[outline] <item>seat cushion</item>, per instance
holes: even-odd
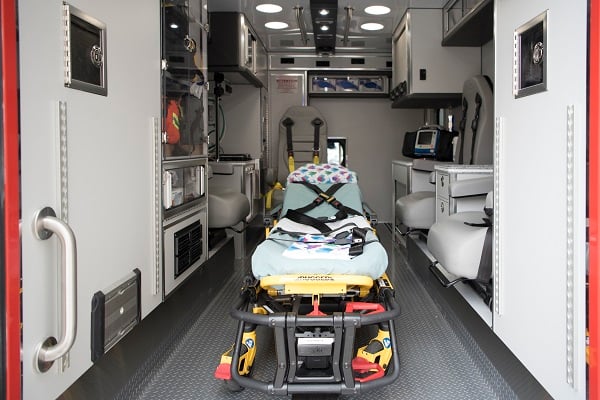
[[[446,217],[432,225],[428,233],[427,246],[431,253],[444,269],[456,276],[471,279],[477,278],[484,243],[488,227],[477,227],[466,225],[465,222],[480,224],[486,216],[484,212],[461,212]]]
[[[395,205],[396,214],[396,218],[406,226],[413,229],[429,229],[435,221],[435,192],[425,191],[420,191],[398,198]]]
[[[211,186],[208,195],[208,228],[220,228],[229,227],[237,224],[246,218],[250,211],[250,205],[247,197],[243,193],[234,191],[229,188],[221,186]]]

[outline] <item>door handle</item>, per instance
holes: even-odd
[[[34,233],[39,240],[47,240],[55,233],[61,244],[61,313],[62,317],[60,341],[51,336],[38,346],[36,353],[36,365],[39,372],[47,372],[56,360],[66,355],[71,348],[75,340],[77,325],[77,284],[77,253],[75,235],[69,226],[57,217],[53,209],[46,207],[36,213],[34,220]]]

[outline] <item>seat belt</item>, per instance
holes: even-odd
[[[348,215],[362,215],[362,213],[344,205],[332,195],[345,184],[343,183],[336,183],[331,186],[324,192],[316,185],[306,182],[299,182],[319,195],[309,204],[295,210],[299,212],[304,213],[315,208],[324,202],[326,202],[338,210],[334,218],[328,220],[331,222],[344,219],[348,217]]]
[[[318,118],[316,118],[310,123],[314,126],[314,130],[313,153],[313,163],[315,164],[319,164],[320,142],[320,129],[323,124],[322,120]]]
[[[459,158],[458,161],[459,164],[463,164],[464,142],[464,135],[466,127],[466,122],[468,106],[468,103],[465,97],[463,97],[462,102],[462,116],[459,124],[460,138]]]
[[[289,117],[282,121],[283,126],[285,126],[286,130],[287,144],[288,162],[288,166],[289,172],[295,171],[294,158],[294,154],[292,136],[292,126],[294,125],[294,121]]]
[[[482,104],[482,99],[479,93],[476,93],[475,99],[476,105],[475,110],[475,114],[471,123],[472,137],[470,157],[470,161],[469,164],[473,164],[475,145],[479,119],[481,106]]]

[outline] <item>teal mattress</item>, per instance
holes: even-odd
[[[255,277],[259,279],[266,276],[292,274],[344,274],[368,276],[374,279],[379,278],[386,270],[388,263],[387,253],[373,232],[369,229],[366,239],[368,243],[364,245],[362,254],[351,258],[340,245],[320,245],[324,238],[312,235],[321,235],[315,228],[282,218],[278,223],[277,228],[271,232],[268,239],[259,245],[252,256],[252,270]],[[296,209],[311,203],[318,194],[300,183],[288,183],[285,194],[282,212],[284,216],[288,209]],[[362,210],[362,200],[360,190],[356,183],[346,183],[333,195],[344,205],[356,210]],[[339,228],[339,232],[350,231],[354,226],[367,228],[371,226],[364,216],[352,216],[343,220],[327,224],[332,229]],[[305,214],[316,218],[333,216],[338,210],[329,204],[323,203]],[[297,235],[293,236],[284,232],[306,233],[311,235],[303,238],[309,243],[300,242]],[[318,184],[319,188],[325,192],[331,184]],[[334,247],[332,251],[319,251]]]

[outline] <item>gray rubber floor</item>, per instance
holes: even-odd
[[[383,243],[388,251],[390,263],[388,274],[396,289],[396,296],[402,308],[402,314],[396,323],[401,365],[400,378],[392,385],[380,390],[355,396],[344,396],[343,399],[515,399],[515,395],[474,342],[455,320],[448,320],[425,290],[415,274],[407,265],[404,247],[393,244],[389,227],[380,227],[379,232]],[[217,380],[212,376],[221,354],[233,341],[237,324],[228,316],[229,307],[238,293],[242,277],[248,266],[248,262],[236,271],[208,305],[192,305],[193,317],[180,329],[172,344],[160,350],[146,367],[140,380],[133,389],[126,390],[118,397],[130,399],[260,399],[273,397],[247,389],[237,393],[228,392],[222,381]],[[270,379],[274,366],[273,339],[268,330],[259,328],[257,341],[259,348],[253,373],[255,377],[265,380]]]

